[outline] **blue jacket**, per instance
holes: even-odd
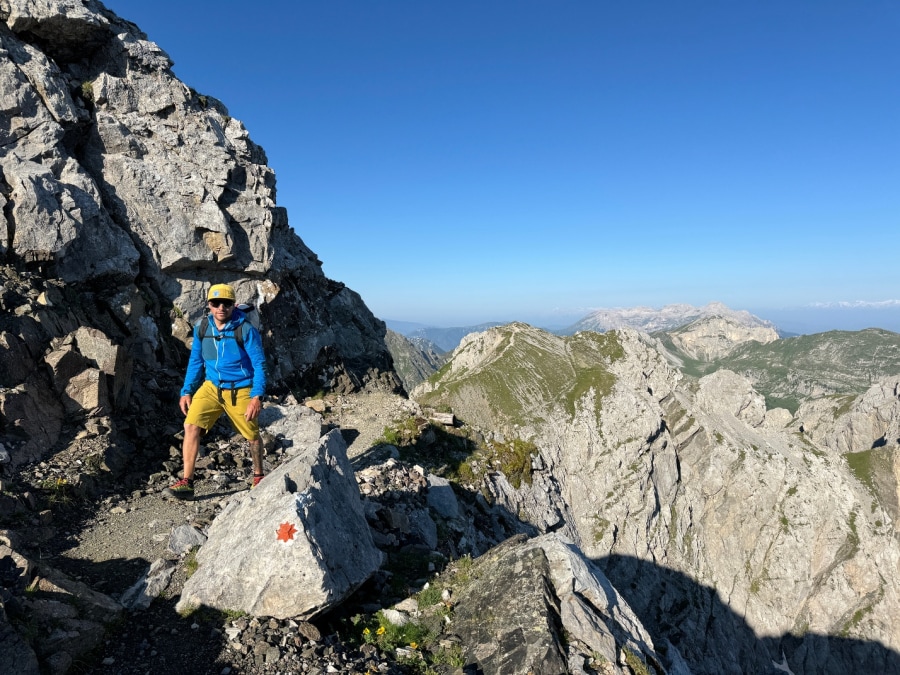
[[[250,397],[263,396],[266,388],[266,366],[261,337],[257,329],[248,321],[242,311],[235,308],[228,323],[220,332],[213,319],[209,316],[209,325],[205,338],[199,339],[199,323],[194,326],[192,347],[181,395],[193,395],[204,381],[208,380],[218,387],[229,389],[251,387]],[[242,324],[246,324],[243,329],[244,349],[240,347],[234,337],[235,331]]]

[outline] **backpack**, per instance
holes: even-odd
[[[248,321],[243,321],[234,332],[233,336],[240,349],[244,351],[244,334]],[[206,338],[209,330],[209,316],[205,315],[201,320],[199,324],[199,337],[201,341]],[[236,308],[247,314],[255,309],[254,305],[250,304],[238,304]],[[220,339],[224,336],[217,336],[213,339]]]

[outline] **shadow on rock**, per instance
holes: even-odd
[[[663,654],[667,642],[674,646],[696,675],[713,675],[753,673],[773,674],[785,671],[785,664],[794,674],[839,675],[861,673],[900,674],[900,654],[877,642],[809,633],[803,635],[787,633],[777,637],[757,637],[752,628],[723,601],[715,589],[698,583],[682,573],[630,556],[612,555],[595,560],[652,635]]]

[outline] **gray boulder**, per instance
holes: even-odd
[[[344,440],[337,429],[321,438],[319,442],[299,449],[294,457],[281,465],[255,488],[229,502],[209,528],[208,539],[197,554],[198,569],[185,584],[177,607],[180,612],[203,605],[219,609],[239,610],[258,616],[311,618],[338,604],[370,577],[380,566],[383,555],[373,544]]]
[[[453,589],[454,609],[450,631],[461,638],[469,662],[476,664],[485,675],[508,673],[555,674],[569,672],[572,664],[584,664],[590,657],[596,669],[602,662],[606,673],[626,673],[635,672],[617,665],[630,660],[635,666],[638,660],[648,672],[686,674],[691,672],[681,667],[667,671],[656,652],[652,640],[638,618],[600,570],[569,541],[555,533],[529,540],[518,536],[491,550],[478,559],[467,576],[474,581]]]
[[[134,609],[141,610],[149,608],[153,600],[164,591],[176,569],[173,561],[158,558],[148,569],[146,573],[133,585],[122,594],[119,602],[127,609]]]

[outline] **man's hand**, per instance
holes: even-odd
[[[262,406],[261,400],[259,396],[251,398],[248,404],[244,415],[245,419],[249,421],[257,418],[261,410]]]
[[[180,399],[179,405],[183,415],[187,415],[189,407],[190,407],[192,399],[192,395],[183,395]]]

